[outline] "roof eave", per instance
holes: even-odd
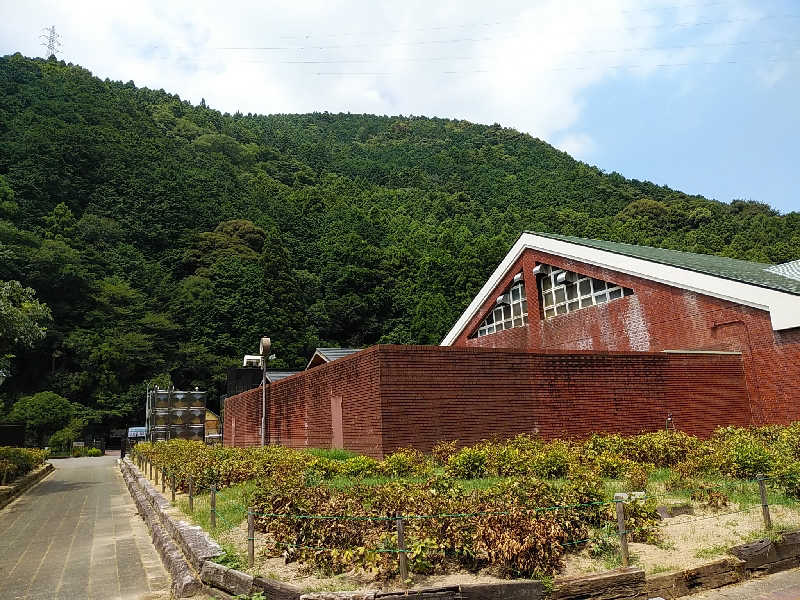
[[[511,267],[526,249],[530,249],[553,254],[585,263],[706,295],[769,311],[773,330],[783,330],[800,326],[800,312],[796,295],[751,284],[603,250],[526,232],[522,234],[441,343],[446,346],[453,344]]]

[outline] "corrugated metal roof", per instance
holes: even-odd
[[[267,371],[267,379],[271,382],[275,382],[295,374],[299,373],[299,371]]]
[[[362,349],[354,348],[317,348],[316,352],[323,356],[328,362],[359,352]]]
[[[776,265],[746,261],[718,256],[692,253],[668,249],[649,247],[623,243],[538,232],[526,232],[531,234],[563,241],[680,268],[793,294],[800,295],[800,280],[782,273],[780,267],[786,266],[785,272],[791,273],[790,266],[794,264]]]

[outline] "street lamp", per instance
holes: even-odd
[[[266,429],[268,422],[266,412],[266,376],[267,364],[271,342],[270,337],[262,337],[260,341],[259,351],[261,356],[262,376],[262,413],[261,436],[261,446],[265,446],[266,438]]]

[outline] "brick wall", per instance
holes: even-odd
[[[261,415],[262,399],[261,386],[228,398],[224,402],[223,441],[224,445],[233,446],[259,446],[261,442]],[[269,385],[267,391],[267,398],[269,398]]]
[[[747,425],[751,419],[740,354],[703,354],[564,352],[540,353],[508,349],[420,346],[378,346],[276,382],[269,386],[269,441],[293,447],[343,447],[378,458],[397,448],[411,446],[428,452],[437,441],[457,439],[465,445],[496,436],[504,437],[522,433],[537,433],[545,437],[583,437],[594,431],[615,431],[630,434],[662,428],[670,411],[678,428],[703,437],[721,424]],[[225,400],[225,445],[257,445],[260,440],[260,387]],[[339,432],[332,418],[341,413]]]
[[[659,351],[669,349],[721,350],[742,352],[754,423],[785,423],[800,418],[800,329],[777,332],[772,330],[768,312],[548,254],[527,249],[456,342],[455,346],[524,348],[541,350]],[[634,295],[550,319],[542,320],[533,268],[539,262],[554,265],[634,289]],[[494,298],[522,268],[528,301],[529,326],[472,339],[468,338],[494,303]]]
[[[663,428],[669,412],[678,428],[694,435],[707,436],[719,425],[747,425],[751,420],[740,355],[727,354],[607,353],[590,352],[542,353],[462,348],[380,346],[381,396],[384,429],[383,452],[387,453],[399,447],[412,446],[428,452],[437,441],[456,439],[468,445],[493,436],[506,437],[521,433],[537,433],[544,437],[585,437],[596,430],[631,434]]]

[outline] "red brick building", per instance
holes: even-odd
[[[800,418],[800,261],[776,266],[713,256],[548,234],[524,233],[443,341],[443,345],[494,348],[513,348],[543,351],[587,350],[600,351],[663,351],[682,350],[729,351],[741,352],[754,423],[783,423]]]
[[[315,355],[307,370],[270,383],[266,391],[266,415],[262,415],[260,387],[225,400],[224,443],[228,445],[259,445],[263,426],[268,442],[297,447],[343,447],[379,458],[397,448],[411,446],[428,451],[437,441],[456,439],[466,445],[494,436],[536,433],[547,438],[585,436],[594,431],[613,431],[630,434],[662,428],[670,414],[677,428],[700,436],[708,435],[719,425],[784,422],[800,418],[800,261],[776,266],[673,251],[558,236],[524,233],[439,346],[377,346],[354,353],[329,349]]]

